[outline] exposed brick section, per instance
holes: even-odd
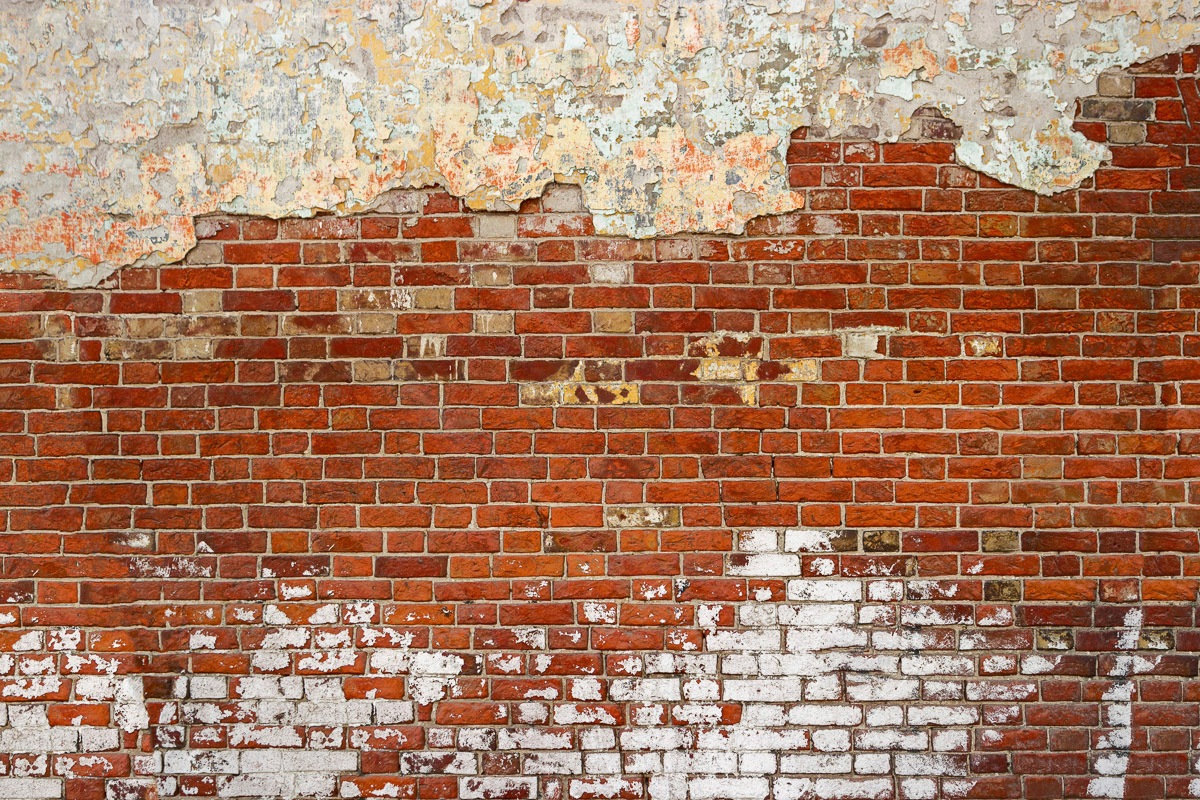
[[[0,796],[127,800],[181,796],[498,798],[1199,797],[1200,335],[1200,113],[1195,50],[1104,79],[1080,129],[1113,143],[1114,161],[1081,190],[1038,198],[953,164],[952,131],[928,116],[927,139],[885,145],[793,137],[790,176],[807,195],[806,211],[753,221],[745,236],[634,241],[596,237],[575,191],[557,186],[516,214],[472,214],[440,192],[399,192],[370,217],[302,220],[206,219],[189,264],[123,271],[103,289],[68,290],[33,277],[5,275],[0,293],[0,603]]]

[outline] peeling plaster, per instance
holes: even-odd
[[[75,285],[94,283],[121,266],[178,261],[195,242],[194,217],[218,211],[273,216],[363,212],[389,189],[440,184],[478,209],[511,209],[552,182],[579,183],[601,233],[648,237],[684,231],[739,232],[748,218],[799,208],[803,197],[788,188],[784,159],[790,131],[807,124],[892,141],[905,131],[918,107],[933,106],[963,128],[959,161],[1012,184],[1047,193],[1078,185],[1107,157],[1107,150],[1070,130],[1070,114],[1101,72],[1182,48],[1199,38],[1200,0],[864,0],[752,0],[742,3],[631,0],[532,2],[509,0],[211,0],[10,0],[0,11],[0,257],[6,270],[47,271]]]

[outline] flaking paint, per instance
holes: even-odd
[[[645,237],[688,231],[739,232],[748,218],[800,208],[802,196],[788,188],[784,158],[791,130],[804,125],[891,141],[908,129],[914,110],[931,105],[963,128],[958,160],[1010,183],[1046,193],[1078,185],[1108,154],[1069,128],[1076,98],[1090,94],[1100,72],[1181,48],[1196,40],[1200,0],[973,1],[967,0],[757,0],[741,3],[632,0],[545,2],[506,0],[212,0],[12,0],[0,11],[0,269],[49,272],[75,285],[95,283],[121,266],[177,261],[195,244],[195,217],[217,211],[275,216],[365,211],[390,189],[441,184],[479,210],[512,208],[554,182],[579,183],[600,232]]]

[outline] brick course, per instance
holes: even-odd
[[[514,214],[472,213],[441,192],[396,192],[371,216],[298,220],[207,218],[188,264],[124,270],[103,288],[69,290],[32,276],[0,277],[0,700],[0,797],[132,800],[161,796],[507,798],[1200,797],[1200,538],[1200,329],[1200,110],[1195,49],[1104,79],[1079,128],[1114,145],[1114,160],[1080,190],[1040,198],[956,166],[945,120],[921,118],[922,139],[889,144],[794,137],[788,158],[807,210],[752,221],[743,237],[692,236],[646,241],[598,238],[571,188],[555,187]]]

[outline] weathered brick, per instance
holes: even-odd
[[[473,213],[445,192],[409,192],[360,217],[202,220],[207,250],[188,264],[127,270],[106,289],[70,290],[33,277],[4,279],[0,309],[0,545],[6,556],[1,593],[0,797],[284,796],[714,798],[1186,795],[1195,758],[1197,536],[1198,370],[1195,134],[1184,117],[1185,87],[1168,61],[1148,72],[1106,74],[1082,109],[1114,151],[1089,188],[1042,198],[950,163],[955,145],[941,136],[889,144],[794,137],[788,151],[792,180],[810,186],[807,209],[750,221],[746,235],[633,240],[596,236],[577,187],[553,186],[516,214]]]

